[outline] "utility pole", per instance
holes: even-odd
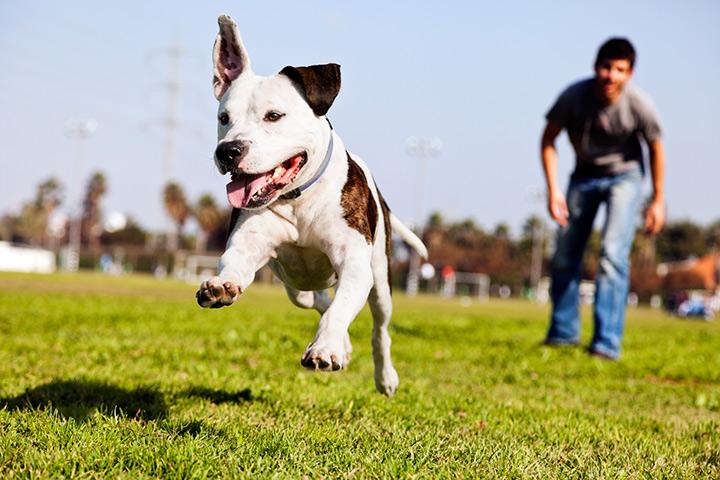
[[[187,54],[186,49],[181,48],[176,40],[172,46],[152,52],[150,59],[160,56],[167,60],[168,78],[161,86],[167,93],[166,115],[158,122],[164,127],[163,170],[163,188],[175,178],[176,147],[177,131],[181,124],[178,118],[178,103],[181,89],[180,74],[181,61]],[[166,223],[165,227],[168,243],[171,245],[177,242],[176,233],[172,225]]]
[[[161,121],[165,131],[165,136],[163,158],[163,171],[165,183],[171,180],[175,175],[176,139],[176,134],[180,124],[177,110],[181,84],[179,80],[181,60],[186,55],[186,51],[177,45],[159,50],[156,54],[162,55],[168,62],[168,80],[161,85],[167,93],[167,106],[166,115]]]

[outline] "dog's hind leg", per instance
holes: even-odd
[[[374,366],[375,370],[374,377],[376,389],[381,393],[391,397],[395,392],[399,383],[399,379],[391,358],[391,340],[388,330],[392,312],[392,302],[387,261],[387,257],[383,256],[381,261],[376,257],[373,267],[374,284],[368,299],[373,318],[373,325],[372,342]]]
[[[286,284],[285,285],[286,293],[293,304],[304,309],[315,309],[322,315],[329,307],[331,301],[328,290],[314,291],[300,291]]]

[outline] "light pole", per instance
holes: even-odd
[[[442,150],[443,144],[441,140],[437,138],[421,138],[413,136],[407,138],[406,143],[406,152],[411,157],[419,159],[419,165],[417,169],[417,173],[415,190],[415,232],[422,237],[423,225],[423,218],[424,212],[423,208],[425,180],[428,160],[435,157],[439,156]],[[416,251],[411,250],[406,292],[410,296],[414,296],[418,293],[419,280],[420,258]]]
[[[67,138],[76,139],[76,153],[74,175],[75,177],[74,182],[77,187],[77,203],[75,207],[76,211],[70,213],[70,229],[68,237],[68,244],[63,263],[63,269],[67,271],[74,272],[78,271],[81,243],[82,199],[82,166],[84,158],[83,141],[89,139],[97,129],[98,123],[93,119],[68,122],[65,126],[65,134]]]
[[[530,268],[530,285],[533,291],[534,298],[538,300],[539,284],[542,273],[543,250],[545,235],[545,223],[542,219],[541,215],[537,215],[536,220],[531,226],[532,230],[531,234],[532,238],[531,263]],[[533,203],[538,202],[542,202],[547,197],[543,190],[538,189],[530,192]]]
[[[534,296],[537,298],[539,283],[542,273],[543,246],[544,232],[545,234],[544,224],[539,222],[532,224],[532,249],[531,260],[530,281],[531,287],[534,292]]]

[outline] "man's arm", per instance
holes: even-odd
[[[659,139],[649,143],[650,163],[650,167],[652,176],[653,196],[646,212],[645,221],[645,231],[649,234],[656,234],[660,232],[665,222],[664,190],[665,162],[664,150],[662,141]]]
[[[562,129],[548,120],[543,132],[541,142],[541,156],[548,194],[548,200],[547,207],[551,217],[561,226],[567,225],[569,215],[565,197],[560,188],[557,182],[557,151],[555,147],[555,140]]]

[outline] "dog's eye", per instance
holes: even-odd
[[[221,125],[227,125],[229,122],[229,115],[225,112],[221,112],[223,113],[219,114],[218,119]]]
[[[275,111],[268,111],[265,115],[264,120],[267,121],[271,122],[275,122],[279,120],[283,117],[285,116],[285,114]]]

